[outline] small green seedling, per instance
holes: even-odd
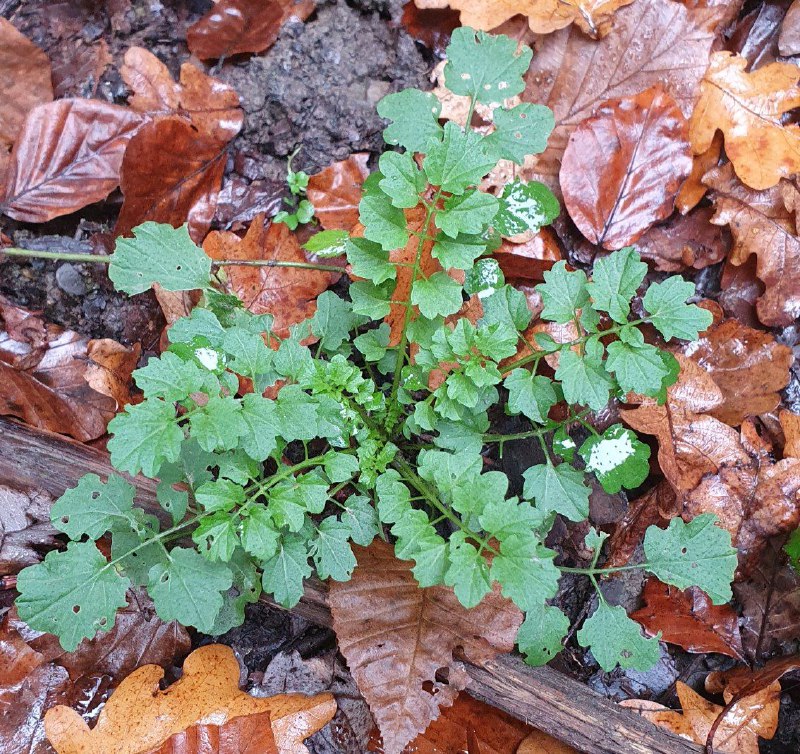
[[[273,217],[274,222],[286,224],[292,230],[296,230],[299,225],[312,222],[315,210],[311,202],[305,198],[309,180],[309,175],[303,171],[292,171],[292,161],[299,149],[289,156],[287,163],[287,184],[291,193],[291,199],[284,199],[284,203],[288,205],[291,211],[281,210]]]

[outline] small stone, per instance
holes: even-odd
[[[87,289],[83,278],[78,269],[73,265],[69,263],[65,263],[58,267],[56,271],[56,280],[60,289],[66,293],[73,296],[80,296],[85,294]]]

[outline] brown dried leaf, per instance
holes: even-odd
[[[778,44],[780,54],[784,56],[790,56],[800,53],[800,2],[794,0],[791,5],[784,18],[781,26]]]
[[[342,161],[334,163],[320,172],[310,177],[307,192],[307,196],[315,208],[315,215],[324,229],[339,229],[350,230],[358,223],[359,215],[358,206],[362,196],[361,186],[369,173],[367,162],[369,157],[368,153],[356,153]]]
[[[172,736],[160,746],[149,750],[142,754],[279,754],[271,728],[270,713],[266,712],[233,718],[222,724],[199,723],[182,732]]]
[[[212,720],[219,726],[236,717],[269,712],[273,731],[280,754],[308,754],[302,741],[325,725],[333,716],[337,706],[330,693],[309,697],[297,694],[288,694],[259,699],[239,690],[240,667],[232,651],[228,646],[206,645],[189,654],[183,666],[183,676],[164,691],[158,689],[164,671],[156,665],[141,666],[123,681],[100,713],[96,726],[92,730],[75,711],[64,705],[49,709],[44,719],[47,735],[58,754],[136,754],[159,746],[169,738],[200,722]]]
[[[45,552],[57,545],[57,532],[50,523],[50,509],[52,501],[49,497],[34,490],[18,490],[0,484],[0,576],[14,574],[23,568],[38,562],[41,558],[40,552]]]
[[[74,43],[61,45],[51,50],[51,54],[55,53],[52,63],[52,77],[55,98],[60,99],[71,96],[94,96],[96,92],[105,69],[114,61],[105,40],[101,38],[96,44],[87,44],[81,39],[76,39]]]
[[[141,124],[141,116],[126,108],[91,99],[66,99],[37,106],[29,112],[13,150],[9,170],[5,202],[0,209],[5,214],[23,222],[45,222],[106,198],[120,183],[120,169],[127,146]]]
[[[660,83],[675,100],[686,118],[691,113],[697,86],[707,66],[709,50],[715,36],[707,21],[716,14],[712,11],[691,12],[673,0],[638,0],[616,14],[613,30],[599,42],[592,41],[575,28],[566,29],[540,39],[527,78],[527,87],[522,97],[524,101],[546,104],[554,111],[556,127],[550,138],[547,150],[535,160],[529,172],[554,185],[558,175],[562,155],[572,131],[604,101],[634,96],[649,87]]]
[[[757,274],[766,286],[766,292],[757,301],[758,318],[765,324],[772,326],[789,325],[800,313],[800,287],[795,271],[800,263],[800,241],[797,236],[795,221],[792,216],[794,211],[794,186],[785,182],[764,191],[754,191],[737,180],[732,165],[728,164],[710,171],[703,180],[713,191],[712,197],[717,211],[711,222],[718,225],[729,225],[734,238],[734,245],[729,261],[734,265],[743,265],[751,254],[757,255]]]
[[[800,171],[800,126],[792,124],[783,125],[781,115],[800,105],[800,89],[797,85],[800,74],[796,66],[786,63],[773,63],[746,74],[747,59],[724,51],[712,53],[709,66],[701,84],[699,97],[690,121],[690,138],[695,154],[704,153],[710,146],[717,130],[723,131],[725,151],[735,168],[737,176],[748,186],[758,191],[777,185],[781,179]]]
[[[273,180],[257,180],[249,183],[239,176],[233,175],[224,183],[219,194],[214,223],[228,230],[233,224],[246,224],[252,222],[257,215],[262,213],[269,217],[274,216],[282,206],[282,200],[286,187],[284,182]]]
[[[207,231],[214,216],[218,194],[227,154],[225,145],[197,131],[182,118],[168,117],[144,125],[132,139],[122,162],[120,185],[124,199],[114,232],[116,236],[129,234],[132,228],[148,220],[170,224],[176,227],[188,222],[190,235],[198,244]]]
[[[413,0],[407,0],[404,6],[401,21],[409,35],[416,41],[420,42],[430,48],[439,57],[444,57],[446,48],[453,30],[461,25],[458,11],[447,8],[420,9]]]
[[[41,319],[0,297],[0,320],[6,323],[5,330],[0,331],[0,414],[15,416],[37,427],[68,435],[85,442],[104,435],[107,424],[129,399],[128,389],[131,373],[138,361],[140,345],[128,349],[111,340],[92,341],[74,332],[44,323]]]
[[[49,102],[53,99],[50,64],[46,54],[17,30],[9,20],[0,17],[0,100],[2,104],[0,111],[0,150],[10,147],[16,140],[28,112],[37,105]]]
[[[617,249],[635,242],[650,226],[671,214],[678,189],[691,172],[692,164],[686,121],[674,99],[658,85],[629,98],[609,101],[598,108],[595,114],[581,122],[571,134],[563,156],[559,177],[565,205],[576,226],[589,241],[609,249]]]
[[[215,59],[237,54],[262,52],[274,43],[284,23],[293,17],[305,20],[315,8],[315,0],[221,0],[187,30],[187,43],[191,52],[202,60]]]
[[[702,181],[706,173],[718,165],[722,152],[723,139],[720,131],[714,137],[710,146],[705,152],[694,156],[691,173],[681,187],[675,200],[675,205],[679,212],[685,215],[700,202],[707,192],[709,187]]]
[[[246,308],[256,314],[268,313],[274,316],[273,331],[280,337],[288,337],[289,327],[313,315],[316,310],[316,297],[333,283],[336,277],[334,273],[297,268],[260,266],[234,266],[225,267],[228,288],[241,298]],[[264,226],[264,218],[262,214],[253,221],[243,239],[229,231],[214,231],[206,237],[202,247],[213,260],[270,260],[296,262],[308,262],[297,238],[285,224],[277,223]]]
[[[440,707],[451,705],[468,680],[461,663],[453,658],[454,649],[461,647],[467,659],[478,664],[512,648],[522,616],[518,609],[502,597],[497,588],[472,610],[464,610],[450,589],[443,587],[419,588],[411,572],[411,564],[394,558],[393,547],[377,539],[369,548],[355,548],[359,563],[350,582],[332,582],[329,596],[334,626],[341,651],[380,728],[387,754],[397,754],[438,716]],[[448,684],[436,681],[437,669],[448,668]]]
[[[683,348],[684,353],[708,372],[722,392],[724,403],[708,412],[714,417],[731,426],[740,425],[745,418],[770,412],[778,406],[781,399],[779,393],[789,383],[790,375],[789,370],[794,360],[792,349],[776,342],[771,333],[750,328],[733,319],[729,319],[704,331],[699,340]]]
[[[119,73],[133,93],[128,102],[132,109],[152,116],[177,114],[184,116],[203,134],[219,142],[228,142],[240,132],[245,116],[239,106],[239,98],[234,89],[220,81],[209,76],[190,63],[185,63],[181,66],[180,83],[173,81],[168,68],[154,55],[141,47],[131,47],[126,53]]]
[[[707,595],[694,586],[682,591],[651,577],[646,581],[642,596],[646,606],[632,613],[631,617],[640,623],[649,635],[654,636],[661,630],[663,641],[677,645],[692,653],[716,652],[744,661],[741,636],[739,632],[738,615],[730,604],[713,605]]]

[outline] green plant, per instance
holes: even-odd
[[[708,514],[646,531],[643,563],[619,568],[599,567],[604,534],[592,529],[585,541],[595,556],[587,568],[555,565],[556,553],[543,544],[557,514],[581,522],[589,516],[589,472],[610,492],[638,487],[648,475],[649,448],[619,423],[599,433],[587,422],[590,412],[631,391],[663,400],[679,369],[671,354],[646,341],[643,325],[669,338],[692,339],[711,323],[709,313],[686,302],[694,287],[676,276],[648,287],[636,317],[630,308],[648,268],[630,247],[595,261],[593,279],[558,262],[537,288],[545,304],[541,319],[574,336],[562,344],[543,331],[530,335],[531,314],[523,293],[506,284],[493,253],[498,235],[538,229],[558,214],[558,204],[545,185],[514,180],[496,197],[477,187],[500,158],[521,163],[527,154],[543,151],[554,121],[548,108],[530,104],[494,108],[494,130],[487,136],[438,120],[439,102],[429,93],[411,89],[384,98],[377,110],[391,121],[384,138],[407,151],[385,153],[365,185],[360,210],[364,237],[323,234],[311,246],[330,254],[345,249],[354,276],[347,301],[329,290],[318,298],[316,314],[281,339],[271,332],[271,316],[254,316],[214,286],[211,261],[183,230],[147,223],[130,239],[119,239],[109,270],[118,289],[134,295],[157,283],[169,290],[202,289],[203,303],[169,329],[170,348],[134,374],[144,397],[109,424],[111,461],[119,471],[159,478],[158,498],[173,524],[162,529],[157,519],[134,506],[134,487],[120,477],[86,476],[53,506],[53,522],[72,542],[19,574],[19,615],[36,629],[56,633],[66,649],[111,625],[131,583],[146,585],[160,615],[214,634],[243,621],[244,606],[266,591],[287,608],[299,600],[307,576],[347,580],[356,564],[351,543],[365,545],[389,531],[398,557],[412,560],[419,585],[449,584],[464,606],[475,606],[495,583],[527,614],[518,641],[532,663],[546,662],[559,650],[570,621],[551,601],[563,572],[586,575],[592,582],[615,571],[639,567],[682,589],[697,584],[717,603],[728,601],[736,557],[729,535]],[[486,105],[521,92],[532,52],[508,38],[461,29],[454,31],[445,75],[449,89]],[[599,605],[576,635],[603,667],[649,668],[658,658],[658,639],[646,638],[621,607],[608,605],[598,588]],[[545,461],[525,470],[522,497],[508,496],[509,480],[500,470],[483,471],[485,450],[520,438],[540,443]],[[491,432],[489,411],[520,415],[529,428],[509,435]],[[479,319],[457,318],[467,295],[476,294],[483,308]],[[111,559],[104,558],[94,540],[111,533]],[[565,402],[565,419],[549,419],[553,407]],[[252,381],[253,391],[240,395],[239,375]],[[575,427],[589,437],[576,448]],[[279,385],[276,398],[263,397],[265,389]],[[558,359],[554,375],[545,364]]]
[[[284,199],[284,203],[288,205],[291,211],[283,210],[277,212],[273,220],[278,223],[285,223],[291,230],[295,230],[299,225],[311,222],[314,217],[314,206],[306,197],[306,192],[310,176],[303,171],[292,171],[292,161],[299,149],[288,157],[286,179],[291,195],[291,199]]]

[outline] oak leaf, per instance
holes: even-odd
[[[462,607],[449,587],[420,588],[413,577],[410,563],[396,559],[390,545],[377,539],[369,548],[357,548],[358,565],[350,582],[332,582],[329,599],[339,646],[362,693],[368,703],[382,734],[387,754],[399,754],[408,743],[438,717],[440,707],[451,705],[468,680],[462,664],[452,654],[460,646],[469,661],[480,663],[512,648],[523,615],[495,589],[475,608],[468,610]],[[437,681],[437,671],[441,668],[448,668],[448,683]]]
[[[208,723],[198,723],[171,737],[161,745],[141,754],[279,754],[270,723],[269,711],[246,716],[235,717],[220,725]]]
[[[205,15],[187,29],[187,43],[191,52],[202,60],[222,58],[240,53],[261,52],[274,43],[284,23],[293,17],[305,20],[315,8],[315,0],[220,0]]]
[[[130,142],[122,162],[120,185],[124,199],[114,232],[116,236],[129,234],[132,228],[148,220],[178,226],[188,222],[191,237],[198,243],[208,230],[215,213],[217,199],[227,155],[225,145],[197,131],[182,118],[168,117],[144,125]]]
[[[288,336],[290,326],[311,317],[316,310],[316,298],[336,280],[336,273],[298,268],[261,266],[232,266],[226,266],[227,287],[239,297],[247,309],[256,314],[270,313],[274,318],[273,332],[280,337]],[[296,237],[284,223],[273,223],[265,227],[263,214],[254,219],[243,239],[229,231],[214,231],[206,237],[202,247],[213,260],[240,260],[244,261],[269,260],[300,263],[309,262]]]
[[[0,148],[4,151],[15,142],[28,112],[37,105],[49,102],[53,99],[50,63],[46,54],[17,30],[10,21],[0,17],[0,100],[3,104],[0,110]]]
[[[746,74],[747,59],[725,51],[713,53],[701,85],[699,97],[690,121],[690,136],[693,150],[697,155],[710,149],[716,131],[721,130],[724,135],[725,152],[733,164],[740,180],[752,189],[761,190],[777,185],[781,179],[800,171],[800,126],[782,123],[783,114],[800,105],[800,89],[797,85],[800,74],[796,66],[788,63],[773,63]]]
[[[717,132],[708,149],[700,154],[694,155],[691,173],[681,187],[675,201],[675,205],[681,214],[686,214],[699,203],[708,191],[708,187],[703,181],[704,175],[718,165],[722,152],[723,140],[721,132]]]
[[[302,741],[325,725],[333,716],[337,706],[330,693],[309,697],[299,694],[287,694],[265,698],[255,698],[238,689],[240,668],[231,648],[220,645],[206,645],[196,650],[185,659],[182,677],[164,691],[158,690],[164,671],[157,665],[141,666],[123,681],[103,708],[92,730],[73,709],[60,705],[49,710],[44,718],[47,736],[58,754],[134,754],[160,746],[171,737],[198,723],[212,721],[219,726],[236,717],[269,712],[277,748],[283,754],[308,754]]]
[[[19,490],[0,484],[0,576],[14,574],[23,568],[38,562],[46,551],[55,547],[58,543],[56,537],[58,533],[50,522],[50,509],[52,501],[48,496],[35,490]]]
[[[365,153],[356,153],[342,161],[336,162],[310,177],[307,190],[307,198],[314,205],[315,216],[325,230],[338,229],[351,230],[359,221],[359,203],[362,197],[362,185],[369,173],[367,163],[369,155]]]
[[[219,142],[228,142],[240,132],[245,116],[239,105],[239,98],[234,89],[220,81],[207,75],[190,63],[185,63],[181,66],[179,83],[173,80],[168,68],[153,54],[141,47],[132,47],[125,52],[124,62],[120,69],[121,76],[133,93],[128,102],[132,109],[153,117],[176,114],[184,116],[202,133]]]
[[[560,172],[560,184],[567,210],[581,233],[591,242],[612,250],[634,243],[652,224],[672,214],[677,190],[690,173],[692,165],[686,121],[674,99],[659,86],[654,86],[632,97],[606,102],[572,131],[563,156]]]
[[[106,198],[119,184],[121,167],[128,144],[141,125],[142,117],[130,109],[91,99],[66,99],[35,106],[28,114],[12,152],[7,180],[6,195],[0,211],[14,219],[26,222],[45,222]]]

